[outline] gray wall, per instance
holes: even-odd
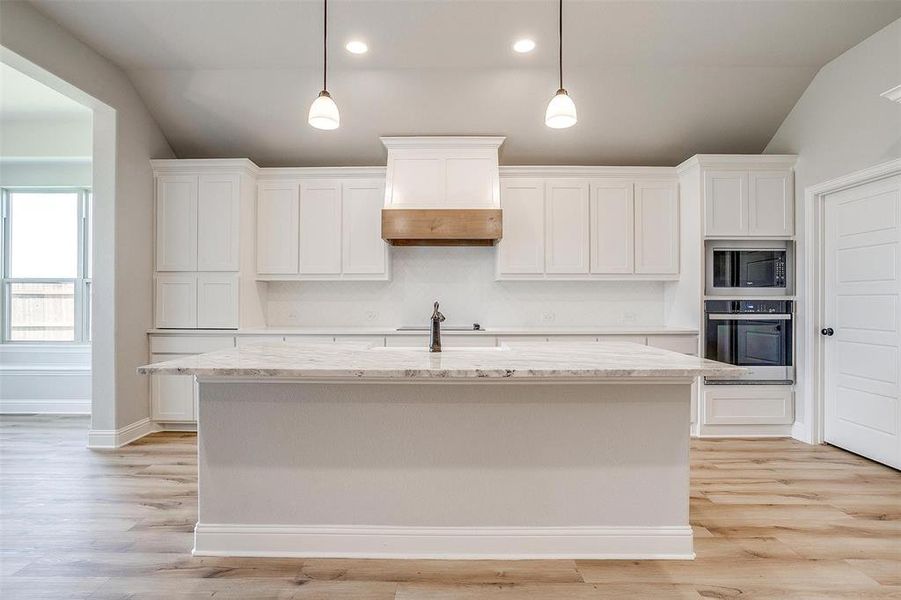
[[[901,157],[901,105],[880,97],[881,93],[901,84],[901,20],[897,20],[824,66],[798,101],[765,149],[765,153],[787,153],[799,155],[796,170],[796,222],[799,266],[798,283],[803,284],[806,274],[803,268],[805,258],[805,233],[803,229],[803,214],[804,192],[807,187],[884,162]],[[805,350],[803,325],[806,307],[799,304],[799,329],[796,333],[798,355],[803,357]],[[804,405],[799,402],[797,420],[805,422]],[[798,385],[800,398],[806,391],[808,382],[801,380]],[[798,292],[802,299],[807,295],[803,285],[798,285]]]
[[[93,180],[95,196],[94,292],[93,387],[92,429],[105,430],[119,428],[149,416],[147,379],[136,375],[135,368],[147,360],[147,338],[145,331],[152,323],[152,283],[153,185],[149,159],[174,157],[171,148],[123,71],[25,2],[0,2],[0,41],[3,61],[94,110]]]

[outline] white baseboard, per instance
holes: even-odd
[[[632,527],[444,527],[314,526],[235,524],[208,524],[198,523],[195,528],[195,543],[193,554],[199,556],[361,558],[439,559],[678,559],[694,559],[692,529],[688,526]]]
[[[88,434],[88,448],[93,449],[114,449],[119,448],[135,441],[149,434],[161,430],[158,426],[148,418],[144,418],[122,428],[114,430],[101,430],[91,429]]]
[[[795,422],[792,427],[791,433],[791,437],[799,441],[809,444],[814,444],[810,429],[805,423],[799,422]]]
[[[0,413],[9,414],[91,414],[91,399],[19,399],[1,398],[0,403]]]

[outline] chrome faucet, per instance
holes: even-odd
[[[431,318],[429,352],[441,352],[440,323],[444,321],[445,319],[444,315],[439,311],[439,303],[437,300],[434,304],[434,309]]]

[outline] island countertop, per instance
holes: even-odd
[[[727,364],[638,344],[621,342],[599,342],[595,343],[548,343],[478,348],[449,348],[440,353],[430,353],[427,348],[375,347],[360,343],[344,344],[258,344],[190,356],[139,367],[139,374],[194,375],[199,377],[284,378],[327,380],[490,380],[495,379],[532,380],[635,378],[686,378],[702,376],[739,377],[746,369]]]

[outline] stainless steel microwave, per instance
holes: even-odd
[[[708,296],[720,295],[734,297],[780,296],[792,295],[794,270],[792,244],[786,241],[759,241],[755,240],[735,241],[716,240],[706,242],[706,282],[705,289]]]

